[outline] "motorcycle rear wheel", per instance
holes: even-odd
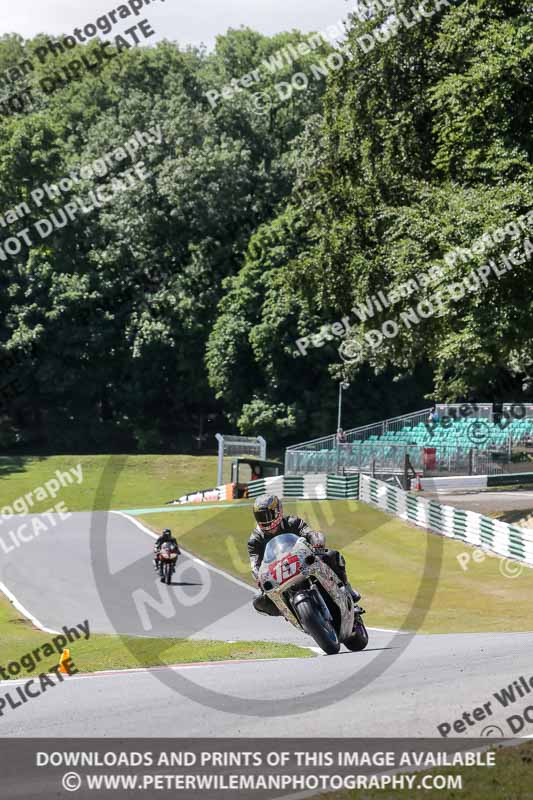
[[[353,652],[361,651],[365,649],[369,640],[368,633],[364,624],[360,616],[356,614],[354,632],[350,637],[343,642],[347,649]]]
[[[340,649],[340,644],[335,630],[333,626],[313,604],[310,599],[306,599],[299,602],[297,606],[297,613],[303,628],[315,641],[320,648],[328,655],[334,655],[338,653]]]

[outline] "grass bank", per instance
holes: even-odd
[[[307,657],[314,656],[309,650],[290,645],[278,645],[265,642],[242,642],[228,643],[224,642],[159,638],[141,638],[122,636],[91,635],[88,640],[79,640],[70,646],[72,660],[80,674],[109,669],[122,669],[186,663],[276,658]],[[0,666],[6,669],[8,664],[21,658],[52,641],[53,635],[37,630],[13,608],[10,602],[0,595]],[[24,666],[16,677],[30,677],[52,668],[59,663],[59,654],[46,657],[42,653],[33,658],[36,668],[29,673]]]
[[[216,457],[179,455],[171,456],[147,455],[117,456],[103,456],[77,455],[72,456],[22,457],[0,457],[0,508],[10,505],[16,500],[41,487],[54,476],[56,471],[67,472],[81,465],[83,478],[81,483],[75,482],[62,488],[55,499],[49,498],[38,501],[33,496],[30,511],[34,513],[42,512],[62,500],[70,511],[104,510],[108,508],[117,509],[163,505],[168,501],[197,489],[208,488],[216,484]],[[101,493],[101,483],[106,469],[106,492]]]

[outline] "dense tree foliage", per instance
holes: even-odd
[[[370,24],[355,22],[348,38],[352,59],[331,79],[326,99],[320,162],[309,183],[313,206],[311,234],[315,233],[316,246],[295,261],[296,283],[304,279],[315,288],[318,306],[335,320],[380,291],[391,293],[435,265],[441,268],[441,280],[404,297],[391,307],[363,322],[352,312],[352,340],[363,344],[363,356],[349,371],[355,374],[366,361],[376,373],[392,366],[405,375],[424,361],[431,366],[437,396],[450,400],[468,395],[491,398],[495,379],[502,370],[509,370],[518,380],[503,383],[515,392],[533,368],[531,282],[533,263],[522,252],[523,242],[533,231],[531,223],[465,256],[454,254],[457,248],[469,249],[486,234],[503,228],[527,214],[532,200],[532,169],[533,27],[529,2],[500,3],[492,0],[470,0],[450,7],[410,29],[401,28],[397,35],[366,53],[356,44]],[[451,299],[446,290],[492,260],[497,265],[516,245],[525,262],[499,276],[495,272],[478,288]],[[406,325],[400,314],[433,297],[440,288],[443,297],[437,312]],[[398,333],[389,325],[379,347],[372,346],[380,337],[363,333],[378,330],[387,319],[398,324]]]
[[[40,66],[17,81],[17,91],[32,90],[32,107],[0,118],[0,207],[7,212],[26,200],[32,212],[3,229],[0,243],[60,211],[73,193],[43,198],[38,208],[30,194],[45,182],[51,185],[125,143],[138,131],[161,130],[162,141],[138,150],[150,177],[89,214],[76,216],[72,222],[2,262],[2,339],[7,370],[4,397],[16,374],[25,375],[24,389],[6,404],[11,429],[24,439],[43,438],[58,447],[109,445],[110,439],[120,445],[158,448],[166,440],[174,446],[182,431],[189,447],[191,427],[203,415],[221,409],[207,383],[203,356],[226,278],[239,272],[249,239],[265,221],[271,219],[290,192],[297,158],[291,156],[292,142],[301,133],[307,116],[319,112],[322,87],[275,110],[256,107],[247,94],[209,106],[205,92],[228,84],[301,36],[294,34],[267,38],[245,29],[220,37],[213,55],[168,44],[126,51],[96,72],[89,72],[48,96],[38,90],[41,79],[73,58],[67,53]],[[7,37],[0,43],[1,65],[4,69],[32,55],[41,38],[22,46],[18,38]],[[274,94],[274,83],[290,77],[293,67],[289,63],[260,85],[263,93]],[[110,182],[110,175],[82,181],[82,196],[89,198],[92,189]],[[109,172],[118,174],[132,162],[113,165]],[[78,48],[89,55],[96,47]]]
[[[110,175],[89,177],[70,193],[33,202],[31,193],[45,182],[52,184],[118,148],[138,131],[161,131],[161,139],[138,150],[149,177],[0,263],[2,325],[4,441],[81,448],[191,446],[191,436],[208,414],[224,414],[229,429],[262,433],[280,442],[329,433],[335,423],[338,380],[345,374],[352,384],[346,395],[346,427],[412,409],[430,398],[520,399],[523,382],[533,373],[532,256],[527,245],[532,189],[532,124],[533,30],[528,1],[463,0],[409,25],[391,27],[390,9],[364,21],[352,16],[340,62],[323,80],[315,69],[333,52],[326,42],[311,52],[296,46],[308,39],[295,32],[269,38],[247,29],[227,32],[211,54],[170,44],[127,50],[48,95],[38,87],[80,52],[89,58],[96,44],[38,63],[34,55],[43,37],[27,42],[11,35],[0,40],[0,73],[30,58],[37,68],[19,76],[15,91],[31,93],[32,103],[0,118],[0,215],[26,201],[31,213],[0,229],[0,246],[18,231],[59,212],[74,193],[89,199],[96,188],[109,184]],[[211,105],[206,96],[261,66],[261,80]],[[298,72],[310,79],[305,90],[283,93]],[[331,325],[343,319],[347,335],[331,334]],[[407,14],[413,3],[397,0],[396,11]],[[479,280],[489,260],[500,269]],[[110,169],[112,176],[131,166],[131,159]],[[377,30],[380,38],[371,49],[367,42]],[[516,264],[505,260],[514,247]]]

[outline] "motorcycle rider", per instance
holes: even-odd
[[[345,559],[339,551],[329,549],[325,545],[325,537],[323,533],[314,530],[301,518],[294,516],[284,516],[282,504],[279,498],[275,495],[264,495],[257,498],[254,504],[253,511],[257,524],[248,541],[248,551],[253,575],[257,580],[260,567],[268,541],[277,535],[288,533],[292,533],[300,537],[304,537],[314,549],[318,550],[320,556],[339,578],[351,594],[356,607],[361,597],[360,593],[354,590],[348,581],[346,570]],[[280,611],[271,599],[262,592],[253,599],[253,605],[256,611],[273,616],[280,616]]]
[[[160,551],[162,545],[166,543],[173,545],[175,545],[178,557],[181,553],[178,543],[175,537],[173,537],[171,530],[167,528],[168,529],[164,529],[161,535],[156,541],[154,548],[154,559],[153,563],[156,571],[160,569],[159,559],[159,555]]]

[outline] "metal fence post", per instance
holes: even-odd
[[[217,473],[217,484],[218,486],[222,485],[223,479],[223,436],[218,433],[215,436],[218,442],[218,450]]]

